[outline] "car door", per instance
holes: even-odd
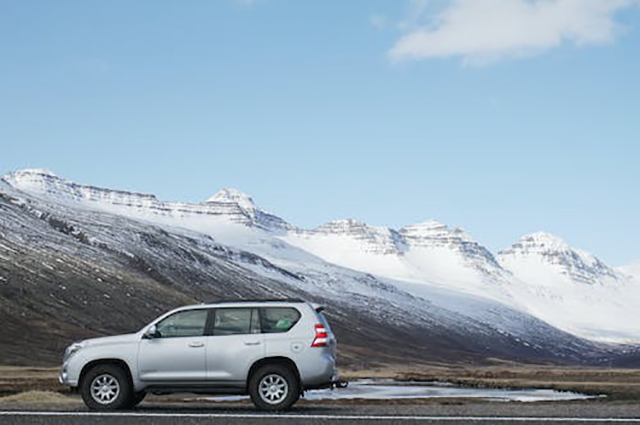
[[[206,344],[205,329],[209,309],[192,309],[177,312],[163,319],[156,324],[156,334],[150,339],[142,339],[139,344],[138,357],[138,367],[140,379],[144,381],[152,381],[157,383],[168,382],[181,382],[202,381],[206,379]]]
[[[290,332],[300,320],[302,316],[300,312],[295,308],[291,307],[266,307],[260,309],[261,315],[261,330],[265,337],[266,353],[267,357],[288,355],[294,358],[302,354],[309,343],[309,338],[312,337],[312,332]]]
[[[264,337],[261,333],[258,308],[216,308],[214,314],[214,318],[212,326],[212,335],[207,337],[206,348],[207,379],[213,383],[219,383],[223,385],[236,385],[240,387],[245,385],[249,369],[254,362],[264,357]]]

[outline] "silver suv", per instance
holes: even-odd
[[[257,301],[223,302],[182,307],[165,314],[134,334],[91,339],[72,344],[65,352],[59,381],[79,390],[85,403],[90,409],[103,410],[130,408],[141,402],[147,393],[160,394],[187,392],[202,394],[249,394],[257,408],[268,410],[282,410],[291,407],[305,390],[340,386],[336,366],[336,340],[322,312],[323,307],[300,300],[259,300]]]

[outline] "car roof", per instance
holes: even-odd
[[[254,299],[231,299],[215,300],[211,302],[207,302],[207,304],[227,304],[231,303],[236,304],[259,303],[307,303],[307,301],[299,298],[256,298]]]
[[[326,306],[319,304],[313,303],[299,299],[295,299],[272,299],[250,300],[224,300],[206,303],[182,306],[169,311],[157,318],[154,322],[157,322],[173,314],[183,311],[199,309],[227,307],[230,308],[236,307],[253,308],[268,306],[279,307],[307,305],[313,309],[316,313],[320,313],[325,310]]]
[[[274,306],[288,306],[296,304],[304,304],[311,305],[315,310],[315,305],[301,299],[293,298],[288,298],[286,299],[254,299],[232,300],[221,300],[206,302],[200,304],[190,305],[179,308],[179,310],[185,309],[200,308],[227,307],[264,307],[265,305]]]

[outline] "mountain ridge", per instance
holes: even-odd
[[[260,209],[249,195],[234,189],[223,189],[201,204],[171,203],[160,201],[152,195],[141,195],[146,202],[141,202],[132,193],[81,185],[65,180],[50,172],[38,169],[21,171],[2,177],[15,189],[51,200],[81,206],[140,220],[151,224],[185,229],[212,237],[220,243],[255,255],[294,275],[321,272],[326,263],[388,280],[390,284],[419,297],[428,297],[441,290],[470,295],[502,304],[539,318],[564,331],[596,340],[616,342],[632,342],[640,340],[631,324],[638,318],[635,293],[624,274],[608,266],[592,255],[571,247],[558,237],[540,232],[524,236],[510,247],[494,254],[463,231],[432,220],[396,229],[374,226],[352,219],[334,220],[313,229],[302,229]]]
[[[285,223],[288,227],[304,233],[311,233],[315,232],[328,233],[336,229],[355,227],[393,232],[414,239],[419,239],[425,236],[431,236],[435,238],[453,238],[466,243],[477,243],[469,234],[459,227],[451,228],[445,224],[433,219],[429,219],[418,223],[406,225],[397,229],[384,226],[373,226],[354,218],[334,219],[314,228],[306,229],[290,224],[283,219],[259,208],[251,196],[235,188],[223,188],[201,203],[170,202],[160,200],[154,194],[150,194],[81,184],[63,178],[46,168],[35,168],[6,173],[1,179],[16,188],[38,195],[58,195],[53,192],[43,191],[45,185],[41,184],[37,185],[33,182],[40,180],[56,180],[62,184],[75,188],[125,194],[159,202],[164,204],[186,206],[201,206],[206,207],[207,204],[228,204],[235,205],[246,211],[255,210],[272,216]],[[509,251],[526,239],[536,238],[540,240],[547,240],[557,247],[568,248],[581,252],[596,259],[592,254],[570,247],[561,237],[542,231],[524,235],[509,247],[494,254],[489,250],[481,247],[493,256]]]
[[[24,352],[30,351],[29,362],[57,363],[63,350],[71,341],[88,337],[136,330],[161,313],[176,306],[226,298],[296,296],[329,305],[327,312],[341,342],[340,363],[366,369],[391,362],[488,363],[493,359],[561,364],[606,364],[633,353],[633,347],[608,345],[590,342],[554,328],[536,318],[491,301],[448,291],[428,289],[420,298],[390,280],[332,265],[285,244],[274,248],[269,240],[251,252],[227,245],[204,233],[151,223],[96,209],[82,208],[37,197],[2,183],[0,189],[0,316],[5,338],[0,339],[0,353],[3,362],[25,364]],[[259,238],[268,233],[263,229],[255,229]]]

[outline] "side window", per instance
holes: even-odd
[[[270,307],[261,309],[262,313],[262,333],[283,333],[289,331],[299,320],[301,316],[299,312],[294,308],[284,308]]]
[[[231,335],[246,334],[250,334],[252,329],[252,312],[256,309],[244,308],[218,308],[215,312],[215,318],[213,330],[213,335],[216,336]]]
[[[160,322],[156,324],[157,333],[157,337],[163,338],[178,337],[204,336],[205,325],[207,318],[207,310],[200,309],[198,310],[189,310],[176,313],[164,319]]]

